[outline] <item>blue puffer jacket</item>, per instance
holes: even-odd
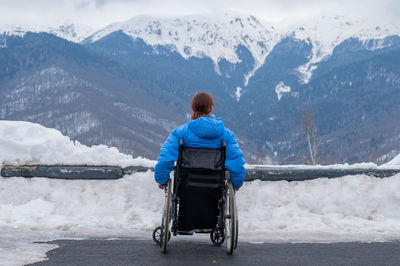
[[[182,139],[184,146],[191,147],[214,148],[219,148],[224,140],[226,144],[226,158],[225,165],[230,173],[230,179],[235,188],[238,188],[242,186],[245,176],[243,153],[240,149],[232,131],[224,127],[222,119],[212,116],[210,117],[201,117],[195,120],[191,120],[186,124],[174,129],[166,141],[162,146],[158,160],[158,162],[155,167],[155,179],[157,183],[162,184],[167,183],[170,177],[170,173],[173,169],[174,163],[178,158],[179,148],[179,140]]]

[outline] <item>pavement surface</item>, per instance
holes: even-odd
[[[316,265],[320,266],[327,265],[400,265],[400,242],[376,242],[368,243],[356,242],[334,243],[327,244],[323,243],[299,243],[295,244],[285,243],[239,242],[238,247],[232,255],[227,255],[224,245],[218,247],[214,246],[204,238],[200,240],[195,236],[182,239],[178,237],[172,237],[166,254],[162,254],[160,249],[152,240],[132,239],[107,240],[101,239],[75,240],[60,240],[49,242],[59,245],[59,248],[52,250],[47,253],[49,260],[30,265],[83,265],[87,266],[92,265],[100,266],[105,265],[222,265]]]

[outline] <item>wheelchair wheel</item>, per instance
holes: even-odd
[[[235,221],[235,226],[234,243],[234,249],[238,248],[237,247],[238,239],[238,229],[239,225],[238,222],[238,215],[236,202],[236,198],[234,197],[233,196],[234,200],[234,205]]]
[[[153,241],[157,243],[159,246],[161,243],[161,226],[160,226],[155,229],[154,230],[152,234]]]
[[[171,215],[170,217],[171,211],[171,203],[172,183],[170,179],[167,184],[165,195],[164,206],[162,219],[161,228],[160,238],[161,248],[163,253],[166,253],[167,244],[170,237],[170,232],[169,228],[170,222]],[[168,235],[168,237],[164,237]]]
[[[155,243],[159,245],[160,247],[161,243],[161,226],[160,226],[155,229],[154,230],[152,236],[153,239]],[[169,241],[171,237],[171,233],[169,233],[168,236],[168,241]]]
[[[225,208],[224,212],[225,224],[225,237],[227,252],[228,254],[232,254],[235,247],[235,240],[237,240],[237,236],[236,235],[237,231],[236,227],[236,209],[235,204],[234,191],[232,183],[228,182],[226,187],[225,196]]]
[[[217,246],[219,246],[223,243],[225,239],[224,232],[219,228],[214,228],[210,234],[210,238],[213,244]]]

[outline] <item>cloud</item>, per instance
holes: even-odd
[[[107,1],[105,0],[96,0],[95,3],[96,6],[99,7],[103,6]]]
[[[12,0],[0,0],[0,25],[6,23],[16,23],[20,21],[32,23],[51,23],[55,21],[68,19],[96,27],[102,27],[112,22],[126,20],[133,16],[141,14],[158,15],[182,15],[207,13],[227,11],[231,11],[254,15],[262,19],[276,22],[282,20],[308,17],[326,13],[350,15],[365,18],[391,19],[396,22],[400,22],[398,14],[400,7],[400,0],[332,0],[328,1],[312,0],[249,0],[245,1],[239,0],[171,0],[167,1],[161,0],[45,0]]]

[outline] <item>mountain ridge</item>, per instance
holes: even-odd
[[[307,21],[301,21],[294,24],[288,23],[282,25],[263,22],[252,15],[239,15],[222,13],[219,17],[199,16],[188,16],[160,18],[153,16],[146,16],[142,15],[134,17],[127,21],[114,23],[98,31],[87,38],[84,42],[94,42],[115,31],[122,31],[133,39],[140,38],[147,44],[154,46],[160,45],[165,46],[180,53],[183,58],[196,57],[208,57],[212,59],[215,65],[217,74],[219,71],[218,62],[224,59],[231,63],[239,62],[236,52],[237,47],[241,45],[248,49],[255,60],[254,68],[244,76],[244,86],[247,86],[249,80],[254,74],[265,62],[266,57],[281,40],[287,37],[291,37],[311,43],[313,47],[312,54],[308,62],[297,69],[300,80],[304,83],[308,83],[317,64],[330,57],[335,47],[349,38],[356,38],[365,42],[369,40],[381,40],[392,35],[400,35],[400,27],[394,24],[380,22],[379,24],[365,20],[350,19],[343,16],[324,16]],[[370,49],[380,49],[382,45],[370,46]]]
[[[356,38],[363,42],[370,44],[368,49],[382,49],[384,38],[395,35],[400,36],[400,27],[390,22],[354,18],[340,15],[323,15],[309,19],[284,21],[271,23],[249,14],[224,12],[204,15],[164,16],[137,15],[126,21],[116,22],[96,31],[92,28],[66,20],[58,26],[48,25],[26,25],[0,26],[0,33],[21,35],[27,32],[48,32],[73,42],[92,43],[113,32],[122,31],[133,39],[140,39],[154,48],[152,52],[157,53],[156,46],[162,46],[172,51],[176,51],[185,59],[192,57],[202,58],[207,57],[213,61],[216,73],[221,75],[219,64],[223,59],[235,65],[241,61],[238,57],[236,51],[240,46],[246,47],[254,59],[254,65],[248,72],[243,74],[243,83],[237,90],[238,94],[243,87],[247,87],[249,81],[264,63],[266,58],[276,45],[284,39],[289,37],[311,43],[313,48],[309,60],[304,64],[297,67],[296,71],[300,82],[304,84],[308,83],[320,63],[328,59],[336,47],[349,38]]]
[[[69,20],[67,20],[61,23],[55,23],[50,25],[40,24],[27,24],[21,23],[15,24],[9,25],[11,24],[0,25],[0,35],[2,34],[22,36],[29,32],[39,33],[43,32],[53,34],[59,37],[72,42],[78,43],[82,41],[90,35],[95,31],[92,27],[82,24],[75,23]]]

